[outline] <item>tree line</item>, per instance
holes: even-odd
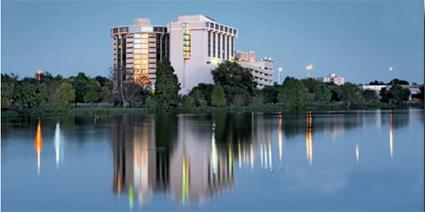
[[[66,78],[59,75],[54,77],[49,73],[45,73],[39,78],[26,77],[20,80],[14,74],[1,74],[1,109],[12,109],[18,111],[26,111],[65,110],[71,108],[80,103],[92,104],[104,102],[111,103],[115,106],[122,107],[146,107],[157,112],[169,111],[175,108],[191,108],[200,107],[247,106],[253,105],[258,106],[274,104],[283,106],[289,109],[302,109],[307,105],[339,104],[349,108],[366,104],[384,103],[402,105],[409,99],[410,91],[401,86],[409,83],[403,80],[395,79],[387,83],[375,81],[368,84],[375,85],[390,85],[390,89],[382,89],[378,95],[373,90],[362,90],[356,84],[348,83],[339,86],[331,83],[324,83],[312,78],[299,80],[288,76],[281,85],[276,84],[259,89],[251,73],[237,63],[228,61],[219,64],[217,68],[211,70],[213,84],[200,83],[196,86],[186,95],[178,95],[181,88],[174,70],[169,61],[165,59],[158,64],[156,75],[156,81],[154,85],[142,86],[130,81],[123,81],[117,86],[113,87],[114,80],[99,76],[92,78],[82,73]],[[414,97],[423,101],[423,84],[420,93]]]

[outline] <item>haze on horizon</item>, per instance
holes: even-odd
[[[113,41],[110,37],[110,27],[131,24],[134,18],[142,17],[151,19],[153,24],[166,25],[180,15],[202,14],[214,18],[220,23],[236,27],[239,33],[236,43],[236,50],[254,50],[258,57],[273,57],[275,70],[281,65],[283,69],[283,77],[292,76],[299,78],[306,78],[305,66],[310,63],[314,65],[313,77],[318,77],[333,72],[345,77],[348,82],[367,83],[373,80],[388,81],[394,78],[404,79],[412,82],[423,83],[424,75],[424,4],[422,0],[402,1],[291,1],[237,1],[162,1],[158,2],[148,1],[101,1],[65,1],[61,2],[45,1],[3,1],[1,6],[1,54],[1,73],[14,73],[21,77],[34,75],[36,68],[57,75],[68,76],[83,72],[91,76],[109,76],[113,60]]]

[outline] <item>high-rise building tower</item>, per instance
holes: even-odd
[[[157,64],[164,58],[169,56],[169,35],[165,26],[158,26],[152,25],[149,19],[135,19],[133,25],[115,27],[111,29],[111,36],[114,40],[114,91],[118,88],[123,81],[133,81],[137,84],[144,86],[150,84],[154,86],[156,78],[156,72]]]
[[[233,61],[235,52],[235,39],[237,36],[237,30],[233,27],[217,23],[215,20],[203,15],[196,15],[192,16],[178,16],[176,21],[169,24],[170,40],[170,61],[175,70],[182,88],[181,93],[186,94],[191,89],[199,83],[213,83],[211,72],[217,65],[225,60]]]

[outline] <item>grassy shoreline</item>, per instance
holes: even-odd
[[[91,108],[74,108],[63,110],[49,110],[38,112],[31,111],[19,112],[8,110],[2,110],[1,114],[1,118],[28,117],[43,117],[66,116],[80,116],[84,117],[97,116],[106,116],[128,114],[155,114],[155,112],[146,107],[131,108],[113,107],[109,108],[93,107]],[[224,112],[228,113],[247,112],[287,112],[294,111],[282,104],[271,104],[269,105],[258,105],[242,106],[238,107],[234,106],[214,107],[210,106],[186,108],[182,107],[175,108],[171,113],[183,114],[194,113],[194,114]],[[349,109],[343,104],[307,104],[303,110],[299,110],[296,112],[313,111],[345,111],[367,109],[390,109],[417,108],[424,109],[424,103],[411,103],[398,106],[381,103],[374,104],[352,105]]]

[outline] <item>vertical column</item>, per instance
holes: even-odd
[[[220,32],[217,32],[217,58],[221,58],[221,36]]]

